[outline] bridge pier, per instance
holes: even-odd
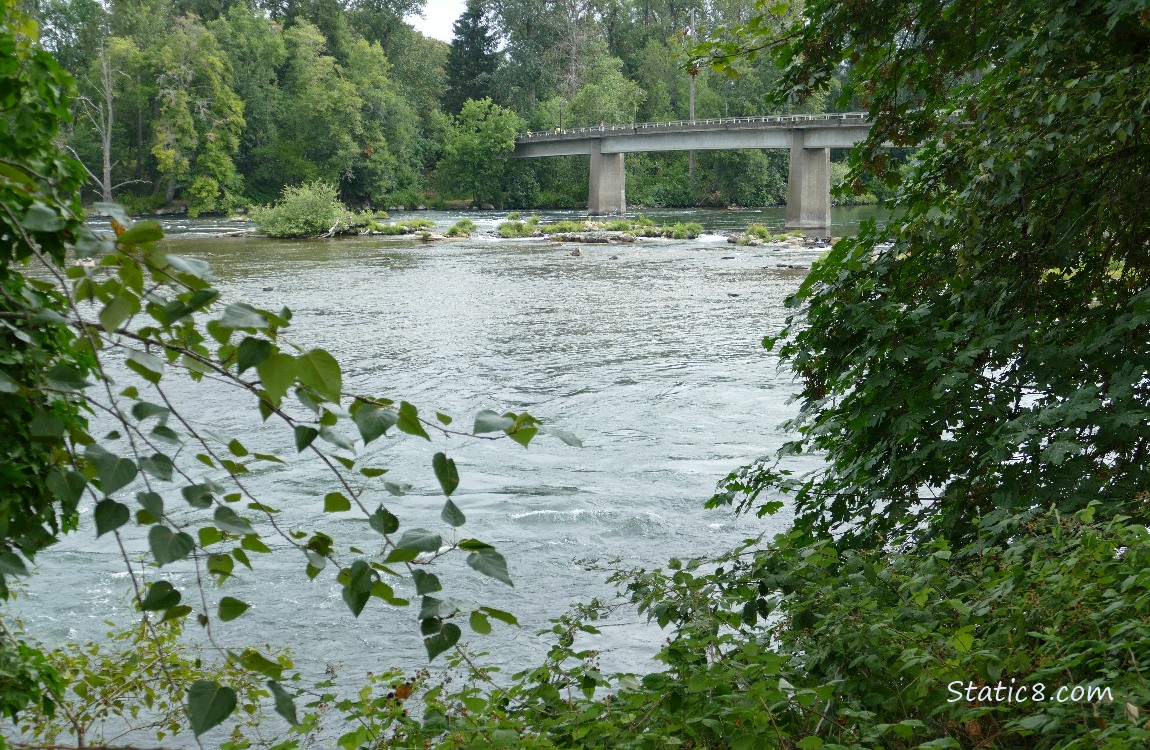
[[[805,129],[795,128],[791,132],[789,171],[785,227],[791,229],[829,229],[831,221],[829,147],[805,148]]]
[[[596,139],[591,142],[590,157],[590,170],[588,214],[592,216],[598,216],[615,214],[623,215],[626,209],[625,196],[625,170],[623,153],[601,153],[601,139]]]

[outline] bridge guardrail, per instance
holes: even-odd
[[[544,131],[535,133],[531,132],[517,136],[516,141],[552,139],[575,135],[621,132],[637,133],[642,130],[655,130],[713,125],[764,123],[780,124],[798,122],[812,122],[866,120],[869,114],[860,112],[843,113],[770,115],[704,119],[605,125],[601,130],[598,126],[569,129],[564,129],[557,133]]]

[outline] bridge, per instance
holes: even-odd
[[[834,113],[830,114],[765,116],[665,122],[572,129],[549,133],[530,133],[518,137],[511,158],[533,158],[575,155],[590,155],[590,176],[588,210],[590,215],[624,214],[626,209],[624,155],[637,152],[783,148],[790,149],[786,219],[786,228],[821,229],[830,227],[830,194],[829,149],[848,148],[868,137],[870,124],[865,113]]]

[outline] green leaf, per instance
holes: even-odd
[[[88,483],[86,477],[78,472],[70,470],[55,469],[49,475],[46,482],[48,488],[61,503],[65,515],[69,515],[75,511],[79,500]]]
[[[490,607],[486,606],[480,608],[480,610],[489,616],[499,620],[509,625],[518,626],[518,621],[516,617],[510,613]]]
[[[249,609],[249,605],[241,600],[228,596],[224,596],[220,601],[218,607],[218,614],[221,621],[227,622],[236,619]]]
[[[156,453],[151,456],[140,459],[139,465],[141,470],[153,476],[165,481],[170,481],[173,475],[174,465],[171,459],[164,454]]]
[[[354,616],[358,617],[364,608],[378,579],[378,575],[365,561],[356,560],[349,569],[341,572],[341,578],[345,580],[345,585],[342,591],[342,597]]]
[[[164,423],[170,414],[170,410],[166,407],[142,401],[133,404],[131,411],[133,417],[141,422],[153,416],[159,417],[160,423]]]
[[[218,322],[219,326],[226,329],[247,328],[265,328],[268,324],[266,317],[250,305],[236,302],[227,306]]]
[[[490,634],[492,630],[491,624],[485,615],[479,611],[473,611],[470,616],[469,623],[472,630],[481,634]]]
[[[254,532],[249,522],[238,515],[231,508],[222,505],[216,507],[213,516],[216,526],[225,532],[241,534],[249,534]]]
[[[573,434],[565,430],[553,427],[545,426],[540,426],[539,431],[559,438],[567,445],[575,447],[583,447],[581,440]]]
[[[150,383],[155,384],[161,380],[165,367],[164,362],[161,358],[145,352],[129,349],[126,365]]]
[[[238,347],[237,352],[237,366],[239,375],[249,368],[260,366],[275,350],[274,344],[266,340],[249,337],[245,337]]]
[[[198,680],[188,689],[188,716],[196,738],[226,720],[235,709],[237,702],[235,691],[208,680]]]
[[[510,438],[521,445],[526,448],[537,433],[539,429],[530,427],[516,429],[508,434]]]
[[[483,410],[476,415],[474,429],[474,433],[478,434],[490,432],[504,431],[514,425],[514,420],[510,418],[502,416],[491,410]]]
[[[337,492],[327,493],[324,499],[324,512],[343,512],[351,510],[351,501],[341,493]]]
[[[283,668],[280,664],[265,657],[253,648],[246,648],[239,657],[239,661],[242,666],[247,669],[258,673],[275,680],[281,679]]]
[[[55,209],[37,201],[31,204],[19,224],[31,232],[56,232],[64,227],[64,221]]]
[[[430,441],[430,438],[419,421],[417,409],[410,402],[402,401],[398,413],[397,428],[401,431],[405,433],[421,437]]]
[[[441,512],[441,516],[442,520],[451,526],[457,528],[465,524],[466,520],[464,515],[452,500],[448,499],[445,504]]]
[[[99,320],[104,330],[110,333],[116,331],[130,317],[139,312],[139,303],[136,297],[126,294],[121,294],[110,301],[99,313]]]
[[[437,592],[442,590],[442,586],[439,579],[436,575],[417,568],[412,571],[412,576],[416,589],[416,593],[420,595],[425,595]]]
[[[232,574],[234,567],[234,562],[232,557],[225,553],[213,553],[208,556],[207,567],[209,573],[218,576],[221,583]],[[201,546],[204,546],[203,541],[203,531],[209,530],[218,534],[217,530],[211,527],[202,527],[200,530]]]
[[[270,355],[256,366],[262,386],[275,405],[279,404],[290,386],[296,381],[297,373],[297,360],[290,355],[278,352]]]
[[[113,500],[106,499],[97,503],[94,510],[94,516],[97,532],[97,537],[119,528],[128,522],[130,518],[130,511],[127,506]]]
[[[381,504],[377,509],[369,518],[369,523],[370,527],[382,535],[388,535],[394,533],[399,529],[400,525],[399,519],[391,513]]]
[[[299,725],[295,704],[289,694],[274,680],[269,680],[267,684],[273,696],[275,711],[293,726]]]
[[[177,272],[188,274],[196,278],[203,279],[210,278],[210,265],[205,261],[193,258],[187,258],[180,256],[168,254],[166,258],[169,266]]]
[[[213,498],[211,487],[206,484],[196,484],[187,486],[181,489],[181,493],[185,500],[193,507],[200,509],[210,508],[213,502]]]
[[[452,623],[445,623],[439,632],[431,636],[424,639],[425,645],[430,661],[440,654],[454,646],[459,640],[461,633],[459,627]]]
[[[441,536],[421,528],[417,528],[406,531],[396,546],[400,549],[409,550],[419,552],[437,552],[442,545],[442,540]]]
[[[386,431],[396,424],[398,420],[398,415],[394,409],[377,407],[373,405],[363,405],[354,411],[352,418],[364,441],[365,445],[386,434]]]
[[[27,577],[29,573],[23,561],[16,555],[12,552],[5,550],[0,550],[0,580],[4,576],[8,576]]]
[[[466,561],[469,566],[481,573],[505,583],[510,586],[514,586],[508,574],[506,561],[503,556],[494,549],[485,549],[470,553]]]
[[[303,425],[296,425],[294,429],[295,443],[298,451],[301,452],[311,445],[319,434],[319,430]]]
[[[182,618],[189,614],[193,611],[192,607],[187,605],[182,605],[173,607],[167,609],[160,621],[161,623],[176,619]]]
[[[158,494],[154,492],[141,492],[137,494],[137,499],[140,504],[152,517],[158,521],[162,518],[164,511],[164,505],[162,497]]]
[[[270,553],[272,550],[261,540],[259,536],[253,533],[244,536],[240,543],[243,549],[262,554]]]
[[[96,467],[100,490],[107,496],[126,486],[134,480],[138,472],[135,463],[111,453],[93,442],[85,448],[85,458],[93,463]]]
[[[329,426],[322,426],[319,431],[320,438],[337,447],[350,451],[354,451],[354,442],[334,431]]]
[[[137,223],[121,235],[119,236],[118,241],[123,244],[139,244],[158,241],[164,237],[161,224],[157,221],[153,220],[146,220]]]
[[[469,539],[471,538],[460,541],[458,545],[461,550],[468,551],[479,551],[491,549],[495,549],[494,546],[476,539]]]
[[[342,386],[341,372],[338,362],[327,352],[321,349],[314,349],[298,357],[298,375],[300,382],[312,388],[332,402],[338,403],[340,399]]]
[[[161,566],[181,560],[188,556],[195,547],[195,543],[191,536],[184,532],[174,532],[165,525],[157,525],[152,527],[148,535],[149,545],[156,562]]]
[[[140,604],[140,609],[144,611],[158,611],[165,610],[178,605],[181,600],[182,596],[168,581],[160,580],[149,585],[146,595]]]
[[[3,372],[0,372],[0,393],[15,393],[19,392],[19,386],[10,376]]]
[[[444,453],[440,452],[434,455],[432,463],[435,475],[445,495],[449,497],[457,487],[459,483],[459,475],[453,459],[447,458]],[[462,525],[462,520],[460,523],[455,525]]]
[[[199,539],[199,543],[202,548],[217,543],[223,539],[222,533],[215,527],[205,526],[198,529],[197,534]]]

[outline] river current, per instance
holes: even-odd
[[[819,251],[735,247],[721,235],[760,221],[782,229],[782,209],[759,211],[652,211],[654,219],[702,222],[709,233],[694,241],[648,240],[621,246],[557,244],[535,239],[503,240],[489,234],[504,213],[418,212],[445,228],[467,214],[482,232],[470,240],[433,243],[381,237],[294,241],[210,236],[238,228],[227,221],[166,219],[168,251],[210,261],[223,296],[273,310],[287,305],[294,313],[289,336],[303,347],[324,346],[344,365],[344,390],[410,400],[426,414],[442,410],[469,426],[477,410],[526,411],[583,439],[581,450],[542,435],[526,450],[508,440],[437,439],[435,449],[409,435],[380,439],[366,450],[392,480],[414,486],[404,498],[369,493],[368,503],[384,502],[405,524],[448,532],[438,518],[444,500],[430,469],[430,454],[446,445],[463,480],[453,498],[469,520],[460,533],[494,543],[507,558],[514,589],[477,574],[456,559],[439,566],[449,595],[477,600],[517,614],[521,628],[496,625],[493,636],[464,635],[509,673],[537,662],[547,645],[537,633],[573,602],[612,595],[602,572],[587,572],[575,560],[619,558],[622,566],[647,566],[727,548],[748,537],[785,528],[787,514],[760,520],[702,507],[724,474],[778,448],[787,438],[780,425],[794,413],[795,383],[760,342],[785,322],[784,299],[797,288]],[[331,570],[308,582],[299,553],[253,555],[257,574],[243,571],[220,591],[253,603],[249,613],[216,629],[216,637],[228,646],[274,644],[292,649],[300,665],[349,675],[390,666],[413,669],[427,664],[413,608],[393,610],[374,598],[358,620],[347,610]],[[126,575],[117,550],[92,532],[91,505],[83,505],[83,528],[43,554],[16,607],[30,633],[49,643],[103,638],[106,619],[126,623],[132,615]],[[283,525],[329,529],[337,539],[372,543],[363,521],[331,515],[317,520],[315,496],[335,489],[314,460],[254,468],[248,483],[281,512]],[[262,424],[249,398],[183,384],[174,390],[193,419],[248,444],[295,456],[291,433],[273,421]],[[607,670],[649,671],[658,667],[651,657],[665,634],[633,613],[617,618],[595,641]],[[836,209],[835,234],[851,233],[874,209]],[[152,574],[192,585],[191,570],[174,564]],[[574,212],[543,212],[544,220],[576,217]]]

